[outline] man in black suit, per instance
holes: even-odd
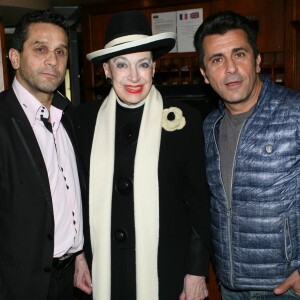
[[[62,16],[52,11],[38,11],[24,16],[15,29],[12,47],[9,51],[9,59],[16,72],[12,87],[0,94],[0,234],[1,238],[0,251],[0,299],[30,300],[73,300],[73,281],[76,286],[86,292],[91,293],[90,274],[82,251],[83,241],[81,197],[84,187],[79,164],[71,119],[72,107],[69,101],[57,91],[65,76],[68,57],[68,29]]]

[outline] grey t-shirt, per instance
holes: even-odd
[[[225,112],[225,114],[221,121],[220,125],[219,144],[220,160],[221,174],[227,198],[227,199],[231,199],[232,185],[232,176],[233,166],[236,149],[237,143],[239,138],[240,132],[246,119],[252,114],[253,108],[251,108],[248,112],[235,115],[231,115],[227,109]]]

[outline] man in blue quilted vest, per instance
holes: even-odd
[[[220,280],[223,300],[250,299],[300,299],[300,212],[300,93],[275,84],[266,76],[260,75],[261,57],[256,45],[256,31],[251,21],[245,17],[230,11],[223,11],[210,16],[201,25],[194,36],[194,45],[199,56],[200,70],[206,83],[210,85],[220,97],[219,107],[206,118],[204,125],[207,175],[211,192],[211,204],[212,230],[214,250],[214,260],[217,276]]]

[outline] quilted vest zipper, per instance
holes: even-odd
[[[235,150],[232,169],[231,180],[231,199],[227,199],[226,192],[225,196],[227,200],[226,214],[227,220],[228,242],[229,263],[230,264],[229,268],[229,272],[230,282],[231,286],[234,287],[233,278],[233,272],[234,274],[233,267],[233,259],[232,248],[231,229],[231,225],[232,209],[231,205],[232,201],[232,193],[233,179],[234,167],[235,169],[236,154],[241,134],[242,131],[244,127],[245,121],[239,133],[236,145]],[[217,144],[215,133],[214,133],[214,140],[219,157],[220,157],[220,155],[218,147],[218,142]],[[215,132],[215,128],[217,123],[222,117],[215,121],[213,133],[214,131]],[[225,192],[224,184],[221,176],[221,181],[224,191]],[[220,161],[219,159],[219,170],[221,170]]]

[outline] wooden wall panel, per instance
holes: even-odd
[[[257,19],[259,24],[258,45],[260,51],[263,52],[284,51],[284,24],[285,20],[284,15],[284,8],[285,0],[253,0],[249,1],[245,0],[238,1],[234,0],[212,0],[211,9],[212,13],[223,10],[232,10],[243,15],[248,16],[255,16]]]
[[[293,88],[300,91],[300,0],[285,0],[285,20],[286,18],[285,27],[285,66],[287,71],[285,77],[286,75],[286,86]]]

